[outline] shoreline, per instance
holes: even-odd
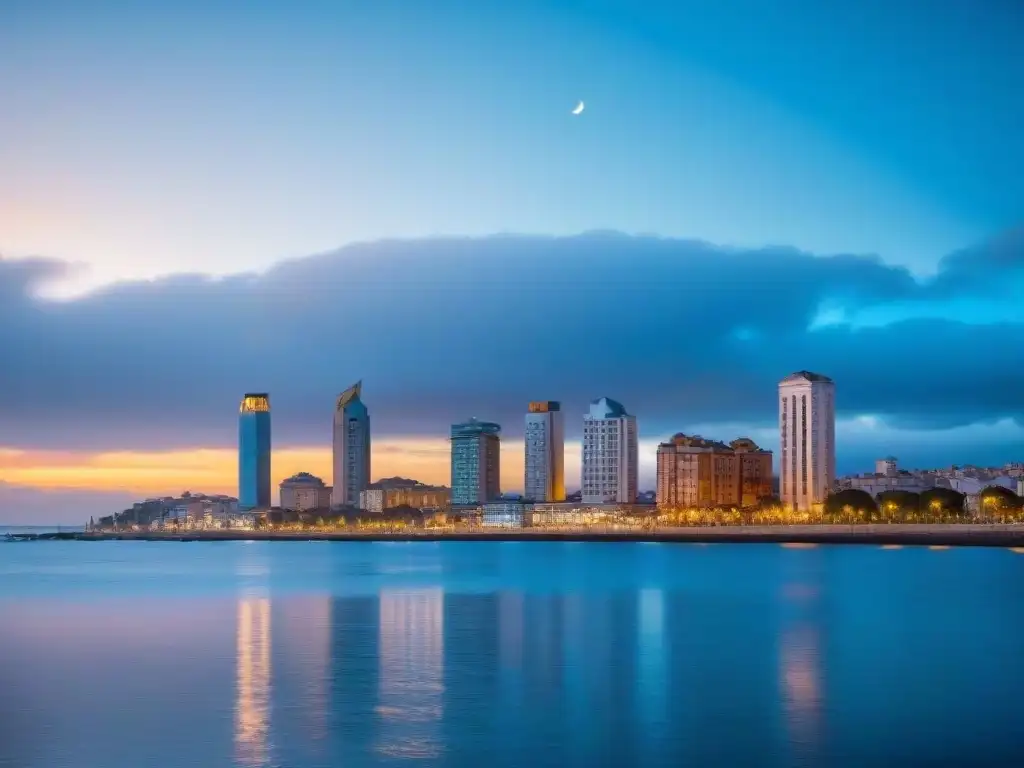
[[[737,543],[906,545],[911,546],[955,546],[1024,547],[1024,525],[991,524],[880,524],[869,525],[719,526],[715,527],[663,528],[649,531],[593,528],[569,530],[534,529],[509,529],[449,531],[412,530],[392,533],[375,531],[290,531],[226,530],[176,532],[107,532],[64,534],[60,540],[95,541],[166,541],[189,542],[246,541],[340,541],[395,542],[482,541],[505,542],[537,541],[560,542]]]

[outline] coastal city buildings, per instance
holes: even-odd
[[[525,453],[524,496],[528,499],[540,502],[557,502],[565,499],[564,453],[564,420],[560,403],[555,401],[534,401],[529,404],[525,427]]]
[[[451,505],[456,506],[479,505],[498,498],[500,494],[500,427],[497,423],[485,422],[473,418],[466,422],[452,425],[450,434],[451,448]]]
[[[378,513],[401,506],[424,510],[441,510],[450,506],[451,494],[450,489],[440,486],[427,485],[414,480],[398,477],[381,480],[371,484],[368,488],[360,493],[359,506],[361,510]]]
[[[581,483],[582,500],[584,504],[633,503],[638,495],[638,438],[635,417],[627,413],[621,403],[606,397],[592,402],[584,417]]]
[[[526,512],[531,506],[522,499],[509,497],[490,501],[482,505],[481,525],[485,527],[504,528],[523,528]]]
[[[238,496],[240,509],[244,510],[269,508],[271,504],[271,429],[269,397],[267,393],[247,393],[240,403],[239,425]]]
[[[333,418],[333,480],[332,505],[336,507],[345,506],[357,507],[359,501],[359,494],[368,487],[370,480],[371,444],[369,412],[361,399],[361,380],[344,391],[337,398]]]
[[[772,453],[761,449],[749,438],[740,438],[729,444],[680,433],[657,448],[657,506],[663,509],[675,509],[720,506],[743,507],[753,506],[772,493]]]
[[[845,476],[837,479],[833,490],[855,489],[863,491],[876,498],[882,492],[895,491],[919,493],[936,488],[946,488],[962,494],[967,498],[968,507],[973,507],[982,491],[991,486],[999,486],[1018,493],[1021,480],[1014,474],[1016,465],[1010,464],[1000,467],[955,466],[936,469],[917,469],[911,470],[899,468],[895,457],[876,460],[875,472]]]
[[[339,395],[334,412],[334,472],[343,489],[334,488],[303,471],[280,483],[280,507],[270,507],[271,438],[269,396],[265,393],[246,393],[239,408],[239,498],[185,492],[179,497],[148,499],[100,520],[101,529],[170,529],[253,528],[259,523],[295,520],[283,514],[323,510],[324,520],[341,519],[355,508],[376,514],[406,508],[448,519],[444,513],[455,507],[455,519],[491,527],[596,525],[625,519],[644,520],[662,511],[724,507],[770,506],[776,482],[772,472],[772,454],[745,437],[727,443],[679,433],[657,447],[657,492],[638,493],[638,437],[635,418],[618,402],[606,397],[593,401],[583,419],[581,490],[566,494],[564,471],[564,420],[559,401],[531,401],[525,419],[523,496],[500,494],[500,425],[475,419],[451,426],[451,489],[394,476],[370,483],[370,417],[361,399],[361,382]],[[955,466],[938,469],[903,470],[892,455],[875,461],[874,472],[835,478],[835,421],[834,382],[819,374],[799,370],[778,384],[781,451],[778,488],[783,506],[804,512],[820,506],[831,492],[854,489],[875,497],[894,490],[917,494],[940,487],[964,495],[966,510],[977,513],[988,489],[996,487],[1024,496],[1024,462],[997,467]]]
[[[279,487],[280,497],[280,507],[285,510],[300,512],[329,508],[331,503],[331,487],[324,484],[322,479],[306,472],[300,472],[281,482]]]
[[[836,476],[834,383],[829,377],[807,371],[799,371],[783,379],[778,386],[781,453],[780,457],[781,499],[784,507],[804,511],[824,502],[834,485]]]

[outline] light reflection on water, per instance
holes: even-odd
[[[868,767],[895,764],[1009,765],[1024,746],[1014,714],[1024,671],[1018,644],[1024,629],[1024,560],[1006,549],[886,550],[876,547],[670,546],[534,543],[505,548],[484,543],[398,547],[271,545],[145,549],[124,541],[116,547],[11,547],[12,567],[0,574],[0,716],[9,734],[0,744],[0,766],[114,768],[232,765],[246,768],[386,765],[413,760],[432,765],[542,766],[703,765]],[[40,578],[66,564],[77,574],[74,584],[40,586]],[[199,573],[203,589],[182,575],[151,583],[156,573]],[[143,583],[124,583],[136,556]]]
[[[269,746],[268,742],[271,686],[271,632],[270,599],[262,598],[242,598],[238,603],[237,632],[237,691],[235,740],[237,761],[240,765],[258,768],[269,763]]]
[[[379,598],[379,691],[376,711],[380,721],[378,752],[394,757],[436,758],[440,753],[441,745],[437,726],[443,715],[443,654],[444,594],[439,588],[406,591],[394,590],[383,591]]]

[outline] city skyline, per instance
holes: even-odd
[[[436,436],[473,412],[502,424],[506,443],[523,437],[522,402],[550,395],[573,415],[603,391],[637,411],[645,457],[674,434],[741,435],[775,447],[777,381],[789,370],[822,370],[843,383],[836,421],[837,473],[864,471],[881,455],[896,454],[905,466],[1006,463],[1024,457],[1024,229],[1024,146],[1019,129],[1024,13],[997,1],[954,2],[927,17],[913,0],[843,4],[620,0],[478,8],[447,0],[422,8],[396,2],[247,8],[186,0],[166,8],[45,0],[12,8],[0,26],[0,96],[6,116],[0,147],[0,521],[70,522],[141,496],[194,489],[235,492],[236,425],[222,417],[252,387],[274,393],[274,485],[301,470],[334,482],[321,413],[343,383],[363,378],[373,390],[373,473],[444,482],[450,462]],[[515,451],[502,451],[502,486],[519,489],[525,471]],[[654,460],[640,458],[641,487],[653,487]],[[565,473],[575,477],[580,456],[567,449]],[[579,440],[581,426],[569,418],[566,446]]]

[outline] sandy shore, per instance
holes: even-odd
[[[1024,547],[1024,525],[894,525],[746,526],[663,528],[651,531],[594,528],[570,530],[541,529],[450,531],[405,531],[397,533],[348,531],[326,532],[247,531],[137,532],[78,534],[78,540],[197,541],[403,541],[541,541],[719,543],[848,544],[928,546],[971,546]]]

